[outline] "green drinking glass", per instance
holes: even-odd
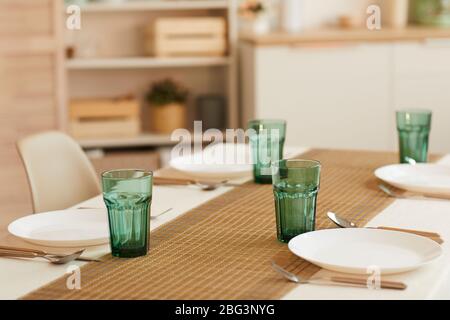
[[[280,120],[251,120],[248,124],[248,134],[251,146],[253,159],[253,164],[254,182],[262,184],[268,184],[272,183],[271,162],[282,160],[286,131],[286,121]]]
[[[428,154],[429,136],[431,125],[432,112],[428,110],[404,110],[396,112],[397,127],[399,135],[400,163],[422,163],[427,162]]]
[[[277,162],[273,163],[272,169],[273,187],[275,202],[277,237],[279,241],[286,243],[294,237],[301,234],[315,230],[315,223],[317,196],[319,190],[321,166],[320,162],[313,160],[282,160]]]
[[[102,174],[103,198],[108,210],[108,215],[110,235],[110,243],[112,255],[117,257],[128,258],[142,256],[147,254],[149,247],[150,219],[150,210],[152,195],[152,186],[153,176],[152,172],[130,169],[106,171]]]

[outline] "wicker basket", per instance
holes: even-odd
[[[185,128],[186,124],[186,106],[182,104],[173,103],[168,105],[158,106],[151,106],[150,110],[151,120],[151,126],[153,133],[171,134],[174,130],[181,128]]]

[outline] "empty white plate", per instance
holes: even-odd
[[[190,155],[174,158],[170,162],[170,166],[175,169],[183,172],[193,177],[202,178],[218,178],[227,179],[243,177],[251,174],[252,169],[249,146],[245,144],[236,144],[227,143],[223,144],[215,144],[207,147],[201,152]]]
[[[381,274],[390,274],[403,272],[415,269],[438,258],[442,252],[440,245],[430,239],[408,233],[373,229],[356,228],[352,229],[330,229],[311,232],[300,235],[292,239],[289,243],[289,249],[296,255],[325,269],[346,273],[367,274],[373,270],[368,268],[377,267]]]
[[[390,165],[379,168],[375,171],[375,176],[384,181],[396,187],[410,191],[430,194],[443,195],[450,195],[450,166],[434,164],[418,164],[414,165],[404,164],[397,164],[393,165]]]
[[[30,215],[19,219],[11,223],[8,227],[8,231],[12,234],[29,242],[40,245],[59,247],[80,247],[104,244],[109,243],[109,230],[107,214],[107,210],[89,209],[78,210],[64,210]]]

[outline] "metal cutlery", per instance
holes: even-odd
[[[0,249],[0,257],[28,258],[34,259],[35,258],[42,258],[48,261],[53,264],[65,264],[74,260],[79,260],[81,255],[84,251],[84,249],[68,254],[62,255],[64,254],[52,254],[37,250],[21,249],[20,250],[16,249]],[[88,261],[94,261],[93,259]]]
[[[216,181],[210,180],[199,180],[179,178],[154,177],[153,181],[155,185],[177,185],[186,186],[193,185],[198,187],[204,191],[212,191],[217,189],[220,187],[233,187],[241,185],[236,183],[231,183],[227,180]]]
[[[70,256],[67,254],[62,254],[50,253],[42,250],[36,249],[25,248],[8,246],[1,246],[0,244],[0,254],[5,253],[29,253],[34,255],[35,257],[40,256],[46,256],[59,257]],[[79,256],[74,259],[75,260],[79,261],[92,262],[101,262],[101,260],[93,258],[83,257]],[[81,249],[76,253],[80,252],[80,256],[83,253],[85,249]]]
[[[415,230],[396,228],[380,226],[378,227],[366,227],[372,229],[377,229],[394,231],[405,232],[415,234],[421,236],[427,237],[442,245],[443,241],[439,234],[434,232],[429,232],[425,231]],[[342,228],[359,228],[355,223],[344,218],[339,216],[332,212],[327,213],[328,218],[332,221],[338,226]]]
[[[405,160],[406,160],[408,164],[412,165],[416,165],[417,164],[416,160],[410,157],[407,157],[406,155]]]
[[[217,183],[205,181],[196,181],[194,185],[198,186],[201,190],[206,191],[212,191],[217,189],[220,187],[232,187],[239,186],[239,184],[230,183],[226,180]]]
[[[173,210],[173,208],[169,208],[155,215],[151,215],[150,218],[153,219],[154,219],[167,213]]]
[[[279,274],[290,281],[301,284],[333,285],[348,286],[364,287],[368,288],[367,279],[362,277],[335,276],[325,277],[317,277],[306,279],[301,277],[286,270],[277,264],[273,261],[271,261],[272,268]],[[406,284],[401,282],[393,281],[380,280],[380,288],[386,289],[403,290],[407,288]]]
[[[81,206],[76,208],[76,209],[81,210],[105,210],[108,208],[104,207],[94,207],[84,206]],[[173,208],[169,208],[155,215],[152,215],[151,214],[150,219],[155,219],[162,215],[163,215],[173,210]]]
[[[383,184],[379,184],[378,187],[381,190],[386,194],[392,197],[399,199],[423,200],[450,200],[450,198],[440,197],[441,196],[426,195],[422,195],[418,194],[414,195],[402,194],[393,190],[387,186]]]

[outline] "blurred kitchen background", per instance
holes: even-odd
[[[220,129],[244,127],[249,118],[280,118],[288,120],[287,144],[328,148],[397,150],[394,110],[400,108],[425,108],[433,110],[431,153],[450,152],[450,0],[272,0],[259,1],[219,0],[73,0],[0,0],[0,215],[15,215],[30,212],[31,208],[25,172],[15,149],[16,140],[35,132],[55,129],[66,131],[77,140],[90,157],[97,171],[122,167],[137,167],[154,170],[166,164],[174,142],[169,134],[176,128],[192,129],[194,120],[203,120],[203,129],[214,128]],[[381,7],[382,29],[368,30],[366,21],[378,13],[367,9],[371,4]],[[81,7],[81,30],[69,30],[65,22],[77,13],[72,4]]]

